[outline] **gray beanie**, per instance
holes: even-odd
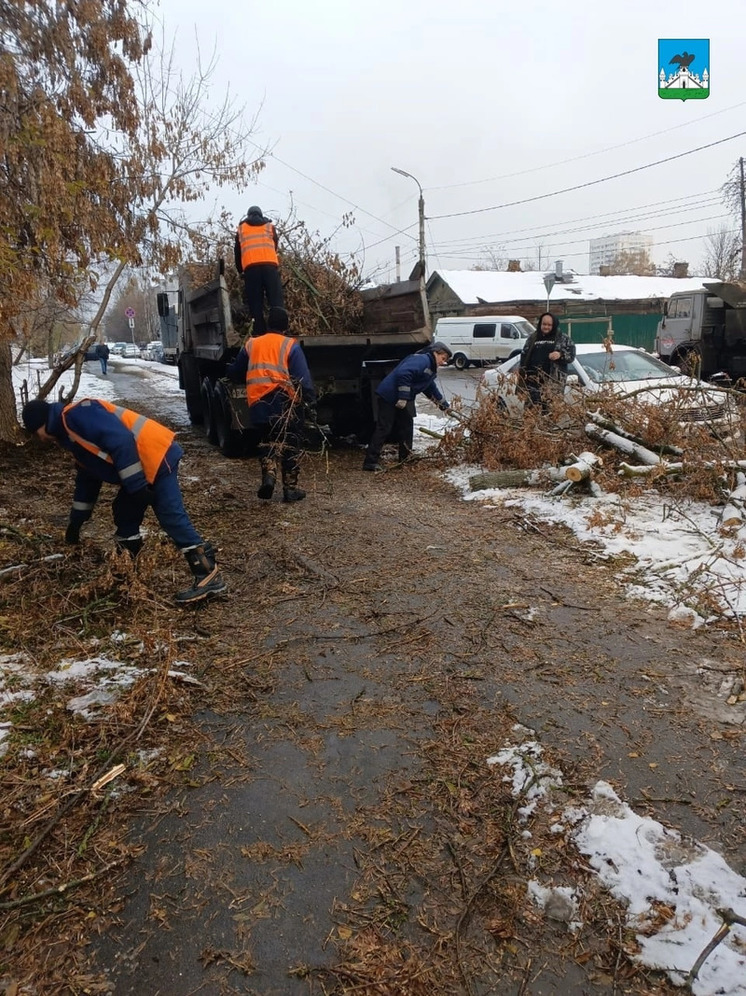
[[[41,427],[46,428],[50,405],[45,401],[40,399],[36,399],[29,402],[23,407],[22,414],[22,420],[25,427],[29,432],[34,433]]]
[[[452,351],[446,344],[441,341],[436,341],[429,347],[431,352],[441,352],[446,354],[450,358],[452,355]]]

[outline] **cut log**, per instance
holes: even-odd
[[[589,451],[584,451],[578,457],[576,462],[565,468],[565,477],[572,482],[577,482],[581,480],[588,479],[596,466],[602,466],[603,462],[601,458]]]
[[[548,480],[555,481],[565,479],[563,472],[554,468],[526,470],[516,469],[502,471],[488,472],[470,477],[469,481],[470,489],[474,491],[496,488],[521,487],[534,487]]]
[[[655,466],[661,463],[660,457],[656,454],[641,445],[623,437],[618,434],[598,426],[593,423],[587,423],[584,430],[588,436],[616,449],[625,454],[633,457],[643,464],[650,466]]]

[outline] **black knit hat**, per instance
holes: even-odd
[[[263,217],[263,210],[258,206],[254,205],[248,208],[247,217]]]
[[[22,418],[24,426],[29,432],[34,433],[41,427],[46,428],[48,415],[50,406],[48,402],[40,399],[36,399],[29,402],[23,407],[22,414]]]
[[[283,333],[287,331],[289,326],[289,319],[287,311],[282,307],[274,306],[269,309],[267,322],[269,331]]]

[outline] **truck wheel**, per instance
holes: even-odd
[[[457,353],[453,359],[453,364],[458,370],[462,370],[466,369],[469,365],[469,361],[465,355],[461,353]]]
[[[202,383],[201,390],[201,395],[202,407],[204,415],[204,424],[206,439],[213,445],[217,443],[217,434],[215,420],[215,398],[212,384],[208,377],[205,377]]]
[[[217,444],[220,451],[226,458],[235,458],[242,455],[243,447],[243,436],[241,432],[232,428],[232,422],[229,398],[222,384],[218,381],[213,392],[214,408],[214,419],[217,438]]]
[[[180,382],[185,392],[185,402],[191,423],[197,425],[202,424],[204,416],[200,389],[199,368],[194,358],[189,355],[182,355],[179,362]]]

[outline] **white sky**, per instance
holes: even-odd
[[[258,110],[257,142],[274,150],[257,185],[225,202],[238,220],[255,201],[273,218],[286,216],[292,195],[301,218],[327,236],[338,230],[343,213],[353,210],[357,224],[334,237],[338,251],[360,253],[365,272],[394,280],[394,245],[401,245],[403,276],[417,259],[417,185],[391,171],[394,165],[416,176],[424,189],[428,269],[469,267],[484,257],[483,247],[505,245],[508,257],[535,257],[542,246],[542,266],[561,258],[580,273],[587,270],[588,238],[638,229],[652,234],[654,259],[662,263],[671,253],[697,267],[706,232],[728,222],[717,190],[746,146],[746,137],[616,180],[523,205],[448,219],[437,216],[480,209],[533,197],[631,169],[746,131],[742,43],[743,8],[740,1],[630,0],[621,7],[583,0],[560,4],[539,0],[487,5],[481,0],[463,0],[457,5],[431,0],[354,5],[341,0],[250,2],[216,12],[201,0],[162,0],[155,10],[169,37],[176,33],[183,67],[192,73],[197,33],[203,55],[216,51],[215,100],[229,87],[252,117]],[[711,93],[706,100],[662,100],[657,96],[658,38],[709,38]]]
[[[530,840],[531,817],[543,806],[554,818],[552,832],[583,854],[605,888],[627,907],[628,927],[640,931],[640,963],[664,971],[679,986],[721,924],[715,909],[729,907],[746,916],[746,882],[715,851],[633,811],[606,782],[597,782],[586,801],[566,808],[561,797],[562,773],[543,764],[542,749],[533,732],[518,726],[510,744],[495,744],[495,756],[483,760],[501,777],[512,782],[513,793],[523,802],[524,837]],[[688,585],[695,600],[698,584],[723,594],[723,611],[746,611],[746,565],[733,557],[738,534],[726,540],[717,535],[715,510],[692,502],[679,515],[654,497],[635,499],[634,508],[622,508],[616,498],[591,499],[597,509],[602,501],[607,525],[591,527],[587,503],[574,499],[553,499],[533,489],[469,492],[467,479],[480,468],[456,467],[447,476],[472,501],[513,505],[541,519],[564,522],[581,540],[593,542],[610,554],[628,551],[638,557],[637,566],[628,576],[630,594],[669,605],[672,619],[685,625],[704,625],[703,619],[680,602],[681,590]],[[69,710],[92,719],[142,673],[129,662],[119,662],[116,648],[126,636],[117,630],[106,640],[93,641],[89,655],[77,660],[65,659],[44,675],[37,675],[25,655],[0,655],[0,760],[13,728],[8,716],[15,702],[32,699],[40,687],[55,686]],[[727,939],[708,957],[692,989],[694,996],[746,996],[746,928],[735,924]],[[136,370],[147,379],[174,429],[187,423],[176,367],[111,356],[110,371]],[[581,930],[582,883],[557,885],[539,874],[527,883],[528,895],[547,915],[566,922],[568,931]],[[98,376],[98,362],[86,363],[78,395],[118,400],[114,380]],[[44,374],[45,360],[13,368],[16,388],[24,377],[34,384],[37,370]],[[440,432],[450,423],[438,414],[419,414],[417,428]],[[189,660],[179,660],[170,674],[173,680],[191,682]],[[655,903],[664,903],[675,910],[675,916],[661,927]],[[421,452],[433,444],[433,437],[418,431],[415,446]],[[43,774],[52,781],[66,778],[66,770],[54,769]],[[732,708],[744,722],[746,702]]]

